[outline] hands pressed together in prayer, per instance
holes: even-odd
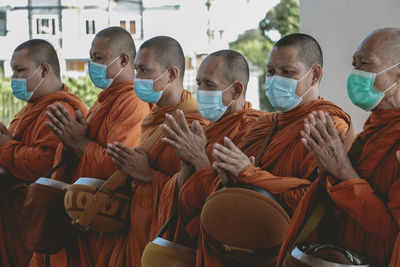
[[[7,142],[11,140],[13,140],[13,138],[11,134],[8,130],[6,126],[1,122],[0,123],[0,146]]]
[[[332,175],[337,179],[341,181],[357,178],[359,178],[359,176],[353,167],[347,154],[347,151],[352,141],[351,134],[352,133],[346,134],[344,132],[338,133],[330,116],[325,112],[320,111],[316,112],[312,112],[304,121],[305,122],[304,129],[300,133],[302,137],[302,142],[309,151],[315,160],[317,164],[319,171],[323,171]]]
[[[59,103],[49,106],[49,111],[46,112],[46,116],[50,120],[45,123],[54,133],[64,146],[70,147],[81,154],[83,154],[87,145],[91,142],[87,137],[88,133],[88,125],[85,118],[79,109],[76,113],[76,119],[72,117],[66,109]]]
[[[166,143],[172,146],[181,160],[181,171],[178,178],[178,185],[181,187],[188,177],[189,178],[193,170],[198,170],[211,165],[205,150],[207,142],[207,140],[202,127],[198,121],[194,121],[190,128],[182,110],[178,110],[176,120],[170,114],[166,114],[166,124],[161,124],[161,128],[167,136],[161,139]]]
[[[214,146],[213,153],[214,161],[213,165],[214,169],[218,172],[220,178],[223,185],[226,186],[232,182],[229,178],[228,172],[232,173],[236,177],[238,177],[239,173],[251,164],[255,164],[255,159],[252,155],[250,158],[239,149],[234,144],[229,138],[225,137],[224,140],[224,144],[220,144],[216,143]]]
[[[113,144],[108,144],[106,152],[111,156],[113,162],[118,169],[121,169],[130,176],[143,182],[151,183],[155,172],[150,165],[148,154],[139,147],[134,147],[133,150],[117,142]]]

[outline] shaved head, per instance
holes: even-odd
[[[298,52],[297,57],[307,68],[311,68],[313,65],[318,64],[323,68],[323,57],[321,48],[318,42],[312,37],[306,34],[298,33],[294,33],[296,34],[291,34],[284,37],[279,40],[274,46],[274,48],[279,48],[291,46],[296,47]]]
[[[244,90],[243,95],[245,95],[249,78],[249,67],[247,62],[245,58],[239,53],[235,51],[226,49],[228,50],[223,50],[217,51],[209,55],[206,59],[212,57],[218,57],[222,58],[223,62],[223,75],[230,83],[234,83],[236,81],[241,81],[244,86]]]
[[[185,59],[183,51],[181,45],[174,39],[170,37],[166,36],[157,36],[146,41],[141,45],[139,50],[144,49],[154,49],[155,53],[155,57],[158,63],[165,69],[171,66],[177,67],[180,71],[180,79],[183,81],[185,69]]]
[[[16,48],[15,48],[14,52],[20,51],[26,49],[27,51],[27,56],[29,60],[33,62],[37,67],[43,63],[47,63],[53,70],[56,76],[60,79],[60,67],[58,57],[56,52],[53,46],[48,42],[44,40],[38,39],[33,39],[25,42],[21,44]]]
[[[360,44],[359,49],[362,47],[367,48],[371,52],[372,52],[382,60],[387,61],[385,62],[395,64],[400,62],[400,28],[390,27],[392,28],[382,28],[375,31],[367,35]]]
[[[124,29],[120,27],[115,26],[113,27],[109,27],[100,31],[96,34],[95,38],[104,38],[109,40],[110,49],[111,49],[115,57],[121,54],[121,53],[125,53],[129,56],[132,67],[134,66],[134,59],[136,55],[136,50],[134,42],[132,37],[130,33]]]

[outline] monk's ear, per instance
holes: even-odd
[[[168,71],[169,73],[169,81],[172,82],[177,79],[179,79],[180,73],[179,68],[178,68],[175,66],[170,66]]]
[[[42,78],[46,77],[49,73],[50,71],[50,67],[48,63],[43,63],[41,64],[42,72]]]
[[[244,92],[244,85],[241,81],[237,81],[233,83],[232,87],[234,88],[233,92],[233,96],[232,99],[235,100],[239,99],[243,94]]]
[[[312,86],[314,86],[318,85],[322,77],[322,67],[318,64],[317,64],[313,66],[312,73]]]
[[[121,58],[121,63],[122,67],[124,67],[128,65],[130,61],[130,56],[129,58],[128,54],[123,52],[123,54],[122,52],[120,56]]]

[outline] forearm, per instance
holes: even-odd
[[[238,181],[260,187],[266,190],[270,193],[275,194],[283,194],[287,192],[299,189],[303,191],[303,187],[308,186],[312,183],[307,179],[295,177],[279,176],[274,175],[271,173],[253,165],[250,165],[241,171],[238,176]],[[297,195],[292,193],[287,193],[290,195]],[[297,197],[293,197],[296,199]]]
[[[214,188],[218,178],[217,174],[212,167],[207,167],[198,171],[197,171],[191,176],[189,178],[180,190],[178,203],[180,211],[185,218],[190,218],[194,215],[200,212],[203,205],[208,196],[214,191]]]
[[[45,175],[51,169],[56,149],[55,147],[43,146],[29,146],[17,141],[13,140],[3,144],[0,148],[0,165],[6,169],[10,172],[16,177],[20,179],[29,181],[33,181],[40,177]]]

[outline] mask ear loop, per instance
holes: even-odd
[[[221,103],[222,101],[222,94],[230,88],[232,87],[232,85],[237,81],[234,82],[228,86],[228,87],[221,91]],[[233,100],[233,98],[227,106],[226,105],[227,108],[232,104]]]
[[[163,74],[162,74],[157,78],[153,81],[154,83],[166,74],[169,68],[167,68]]]
[[[299,82],[305,78],[311,71],[313,67],[313,65],[304,76],[297,81]]]
[[[40,66],[27,78],[25,79],[28,80],[42,67]]]
[[[396,64],[390,67],[389,67],[378,73],[375,75],[378,75],[387,71],[388,70],[389,70],[399,65],[400,65],[400,62]],[[398,83],[396,82],[394,83],[382,92],[384,94],[388,91],[396,84]]]
[[[400,65],[400,62],[396,64],[383,70],[383,71],[376,73],[376,75],[378,75],[387,71],[388,70],[389,70],[399,65]]]
[[[394,85],[398,83],[399,82],[396,82],[394,83],[385,90],[382,92],[384,94],[391,89]]]
[[[300,79],[297,81],[299,82],[305,78],[311,71],[313,67],[313,65],[304,76]],[[309,91],[314,87],[312,86],[301,96],[299,97],[302,98],[307,94],[309,93]]]

